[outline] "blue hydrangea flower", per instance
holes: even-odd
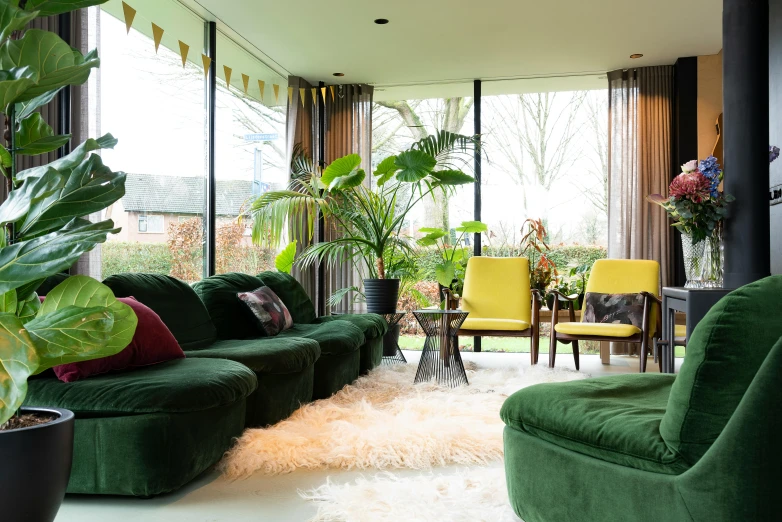
[[[719,164],[714,156],[711,156],[699,162],[699,169],[704,176],[710,180],[710,196],[716,199],[719,195],[718,188],[722,175],[722,171]]]

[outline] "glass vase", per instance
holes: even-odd
[[[704,260],[702,264],[702,288],[722,288],[724,279],[724,248],[722,240],[722,232],[721,227],[717,227],[709,237],[704,241],[705,245]]]
[[[686,233],[681,234],[686,279],[685,288],[704,288],[703,277],[704,272],[703,265],[705,260],[706,240],[701,241],[697,243],[693,243],[692,236]]]

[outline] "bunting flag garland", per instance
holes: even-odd
[[[273,84],[273,90],[275,98],[275,103],[279,104],[279,94],[280,86],[276,84]],[[289,98],[291,98],[292,97],[290,91],[290,87],[289,89]]]
[[[335,100],[335,85],[334,87],[333,85],[329,87],[331,93],[333,103]]]
[[[250,77],[243,73],[241,74],[242,78],[245,95],[246,94],[248,93]]]
[[[321,90],[321,92],[324,104],[326,103],[326,87],[322,87]]]
[[[288,101],[289,105],[292,104],[293,91],[293,87],[288,87]],[[277,96],[279,88],[279,86],[275,85],[274,84],[275,90],[275,96]]]
[[[186,66],[187,58],[189,51],[189,46],[180,40],[179,41],[180,53],[181,55],[183,68]]]
[[[137,11],[133,8],[123,1],[122,4],[125,21],[126,25],[128,35],[133,22]]]
[[[204,68],[204,72],[205,76],[208,76],[212,60],[211,59],[211,58],[203,54],[202,55],[202,60]]]
[[[223,66],[227,88],[230,90],[231,80],[232,70],[233,69],[225,65]]]
[[[262,103],[264,101],[265,89],[265,82],[262,80],[258,80],[258,82],[260,93],[260,97]]]
[[[318,100],[317,93],[317,88],[313,88],[311,89],[312,95],[312,99],[313,103],[317,105],[317,98]]]
[[[303,108],[304,106],[305,108],[306,93],[306,89],[304,88],[300,88],[299,90],[300,96],[300,100]]]
[[[156,53],[157,54],[161,43],[164,32],[164,30],[160,27],[154,23],[152,23],[152,30],[155,47]]]

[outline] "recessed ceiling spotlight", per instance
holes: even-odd
[[[337,77],[341,77],[345,76],[345,74],[340,72],[335,72],[337,73],[333,73],[333,76]]]
[[[638,59],[643,57],[645,55],[638,53],[634,54],[631,54],[630,57],[632,59]]]
[[[380,25],[384,25],[389,23],[389,21],[388,19],[380,18],[374,20],[374,23]]]

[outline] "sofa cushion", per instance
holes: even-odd
[[[386,320],[383,316],[376,314],[367,314],[346,314],[327,316],[322,317],[315,320],[315,324],[322,324],[337,320],[348,322],[357,326],[362,330],[365,336],[366,340],[376,339],[384,336],[388,330],[388,324]]]
[[[208,277],[194,284],[193,288],[205,305],[214,324],[219,339],[244,339],[253,338],[265,335],[248,315],[245,304],[237,297],[237,293],[252,291],[265,285],[256,277],[239,273],[229,273]]]
[[[520,390],[506,400],[500,414],[504,422],[510,427],[569,450],[620,465],[657,473],[678,474],[689,468],[682,458],[668,447],[658,431],[675,376],[654,374],[642,375],[633,374],[568,382],[536,385]]]
[[[275,339],[294,337],[301,337],[317,341],[320,347],[321,356],[340,355],[348,354],[358,350],[364,342],[364,335],[361,329],[350,322],[336,320],[321,324],[294,324],[293,328],[280,333]]]
[[[219,340],[208,349],[195,351],[189,354],[189,358],[220,358],[240,362],[257,373],[280,374],[288,374],[302,371],[314,364],[320,356],[320,348],[318,342],[312,339],[292,337],[283,338],[277,336],[272,338],[265,338],[241,340]]]
[[[70,383],[64,383],[54,378],[30,380],[25,404],[31,406],[47,406],[65,408],[74,411],[77,415],[86,414],[114,415],[148,413],[178,413],[198,411],[229,405],[250,395],[257,386],[256,376],[250,369],[240,363],[219,359],[194,359],[186,358],[147,367],[130,372],[106,374]]]
[[[672,389],[668,406],[661,425],[661,433],[667,444],[682,455],[690,464],[696,464],[720,434],[737,407],[762,364],[775,344],[782,336],[782,322],[779,318],[779,312],[782,308],[782,276],[772,276],[737,289],[721,299],[695,328],[687,345],[687,353],[677,379]]]
[[[116,297],[133,297],[157,313],[185,351],[209,346],[216,338],[215,328],[203,303],[188,284],[170,276],[155,274],[132,273],[112,275],[103,282],[113,291]]]
[[[245,305],[251,319],[255,321],[258,328],[264,332],[269,336],[276,336],[279,332],[293,327],[293,320],[287,308],[280,298],[266,285],[251,292],[240,292],[236,295]]]
[[[258,278],[262,280],[263,284],[271,288],[282,300],[288,308],[295,323],[308,324],[314,322],[316,318],[316,314],[314,306],[306,292],[299,282],[289,274],[278,272],[267,271],[258,275]]]

